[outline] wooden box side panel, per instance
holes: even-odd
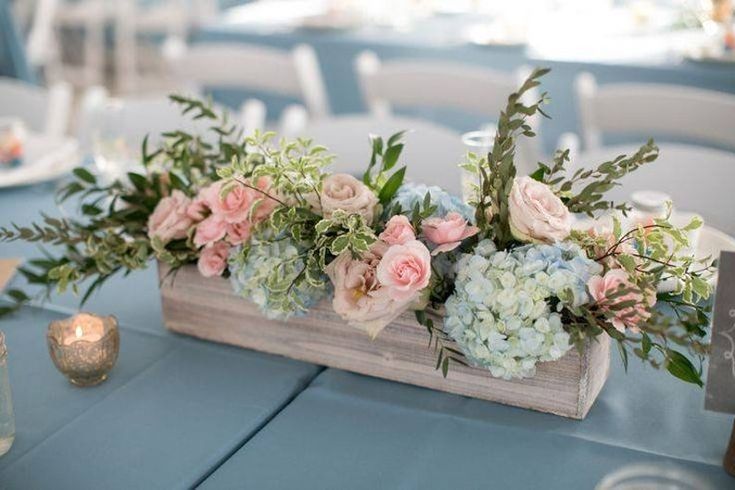
[[[349,326],[334,313],[329,302],[322,302],[306,316],[292,319],[288,322],[270,320],[264,317],[253,304],[234,294],[227,280],[202,278],[194,266],[181,268],[173,279],[164,279],[161,290],[165,326],[170,330],[205,339],[226,343],[354,372],[574,418],[584,418],[607,377],[609,362],[609,342],[605,340],[591,345],[582,357],[574,349],[559,361],[538,364],[536,377],[510,381],[494,378],[484,369],[453,365],[446,379],[435,369],[436,355],[428,346],[429,337],[426,329],[415,321],[413,313],[405,313],[372,340],[363,332]],[[161,277],[165,277],[166,269],[160,266]]]

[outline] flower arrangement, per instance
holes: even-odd
[[[104,186],[83,167],[74,171],[75,179],[60,191],[60,199],[79,197],[82,219],[44,218],[42,223],[0,229],[2,240],[26,240],[61,246],[61,253],[34,260],[22,271],[30,283],[61,290],[86,284],[82,302],[112,275],[146,267],[153,258],[168,264],[172,272],[194,262],[204,277],[228,277],[236,292],[256,304],[268,318],[285,320],[305,313],[325,298],[352,329],[357,327],[373,338],[401,314],[414,310],[417,321],[427,328],[444,376],[453,362],[487,368],[493,376],[509,379],[533,376],[538,362],[558,360],[574,347],[581,349],[602,334],[616,340],[626,366],[631,353],[687,382],[701,384],[701,362],[706,349],[712,263],[687,256],[687,232],[701,225],[697,220],[680,229],[665,219],[657,219],[625,229],[620,218],[629,207],[605,200],[604,195],[620,178],[657,158],[658,148],[650,141],[632,156],[621,156],[591,169],[567,173],[568,151],[558,151],[550,165],[541,163],[532,175],[517,176],[514,161],[517,138],[535,136],[525,119],[541,111],[546,97],[527,104],[525,96],[548,70],[538,69],[508,99],[507,107],[500,115],[493,148],[487,155],[468,154],[461,166],[477,177],[468,203],[440,189],[406,181],[399,162],[404,145],[401,132],[386,139],[371,135],[372,154],[362,178],[327,171],[331,159],[325,148],[304,140],[274,142],[272,133],[245,136],[203,101],[173,95],[184,112],[211,122],[211,134],[203,136],[176,131],[164,134],[164,143],[151,152],[143,141],[142,173],[129,173],[126,179]],[[575,230],[574,215],[608,216],[608,226]],[[659,293],[656,286],[671,278],[678,284],[674,292]],[[8,294],[20,302],[29,299],[25,293],[15,289]],[[427,311],[440,312],[444,325],[434,324]]]

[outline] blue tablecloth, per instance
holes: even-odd
[[[527,55],[524,48],[475,46],[461,40],[460,29],[473,22],[473,18],[440,16],[420,21],[411,31],[404,32],[378,27],[367,27],[352,31],[320,31],[304,29],[283,30],[252,25],[215,23],[204,27],[193,35],[193,42],[234,42],[258,44],[287,48],[303,42],[315,47],[322,70],[332,110],[336,113],[352,113],[364,110],[353,66],[356,55],[364,49],[374,50],[381,58],[426,58],[473,64],[504,71],[510,71],[523,65],[552,67],[552,72],[543,80],[543,88],[552,96],[552,103],[547,109],[554,120],[543,121],[541,135],[546,151],[554,149],[560,135],[567,131],[579,131],[573,87],[573,79],[580,71],[588,71],[594,74],[600,82],[649,82],[681,84],[735,93],[735,64],[722,65],[693,62],[659,62],[648,64],[612,64],[562,61],[534,58]],[[292,100],[261,93],[224,90],[214,90],[215,99],[236,108],[245,96],[259,97],[267,102],[270,118]],[[473,130],[489,120],[473,116],[442,111],[419,110],[417,114],[461,131]],[[652,135],[633,135],[633,141],[641,141]],[[610,141],[620,143],[630,139],[622,137]]]
[[[585,421],[577,421],[318,367],[265,354],[193,340],[164,331],[154,270],[111,282],[87,307],[91,311],[116,314],[121,320],[121,354],[109,380],[95,388],[74,388],[55,370],[46,351],[45,334],[47,323],[75,305],[73,296],[54,298],[48,309],[27,308],[0,323],[6,334],[18,436],[12,450],[0,460],[0,489],[117,488],[187,488],[201,483],[203,488],[540,488],[550,489],[591,488],[604,474],[632,462],[667,462],[700,474],[716,488],[735,488],[720,466],[733,417],[703,411],[703,391],[631,362],[631,371],[624,375],[616,357],[610,380]],[[29,222],[41,210],[52,211],[51,185],[0,191],[1,224]],[[33,245],[0,243],[0,257],[34,256]]]

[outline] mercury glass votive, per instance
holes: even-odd
[[[103,317],[87,313],[80,313],[69,318],[53,321],[49,324],[47,339],[50,355],[57,369],[68,378],[71,383],[78,386],[90,386],[98,384],[107,379],[108,373],[114,365],[117,359],[119,350],[119,334],[116,317],[110,316]]]

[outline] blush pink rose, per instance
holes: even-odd
[[[251,234],[252,224],[248,221],[244,221],[236,224],[227,224],[226,229],[226,240],[232,245],[239,245],[249,240]]]
[[[227,227],[228,223],[223,220],[220,216],[212,214],[197,225],[193,240],[194,244],[198,247],[200,247],[214,244],[224,238],[227,231]]]
[[[229,246],[224,242],[219,242],[212,245],[205,247],[201,252],[197,265],[199,272],[205,277],[211,277],[220,276],[224,271],[226,267],[229,250]]]
[[[390,245],[403,244],[417,239],[413,227],[407,217],[403,215],[395,215],[388,221],[384,230],[379,236],[379,239]]]
[[[149,217],[147,224],[148,234],[149,238],[157,237],[165,244],[172,240],[186,238],[189,229],[193,223],[192,219],[187,215],[187,209],[191,201],[184,193],[179,190],[174,190],[171,195],[160,200],[154,211]]]
[[[402,300],[415,297],[423,289],[428,286],[431,275],[431,255],[425,245],[416,239],[404,244],[390,246],[383,256],[376,270],[376,276],[381,285],[390,289],[393,297]]]
[[[267,177],[261,177],[256,180],[255,186],[264,193],[260,193],[256,191],[256,200],[254,204],[255,208],[252,214],[252,219],[255,224],[263,221],[268,218],[279,204],[276,200],[268,196],[274,192],[271,186],[271,180]]]
[[[479,233],[479,228],[471,225],[457,212],[450,212],[444,218],[434,217],[425,219],[422,224],[422,232],[427,239],[438,246],[432,251],[432,255],[453,250],[459,246],[463,240]]]
[[[376,195],[365,185],[353,176],[346,174],[334,174],[327,177],[322,184],[321,199],[321,209],[324,217],[330,218],[335,210],[343,210],[348,213],[361,215],[368,225],[373,222],[375,215],[375,211],[378,201]]]
[[[618,244],[616,239],[610,227],[605,225],[600,225],[591,227],[587,231],[588,235],[596,239],[597,245],[594,247],[593,252],[597,258],[608,256],[599,261],[609,269],[622,268],[615,255],[624,254],[633,256],[637,252],[629,240]]]
[[[334,287],[333,309],[338,314],[350,325],[365,331],[373,338],[386,326],[408,309],[418,297],[410,297],[399,299],[393,295],[392,289],[381,285],[377,278],[377,270],[381,260],[389,247],[386,243],[378,240],[371,246],[370,250],[357,259],[353,258],[350,252],[343,253],[336,258],[327,266],[326,271]]]
[[[198,222],[204,220],[209,210],[206,204],[206,200],[202,197],[201,192],[191,202],[187,208],[186,211],[187,216],[193,221]]]
[[[527,242],[546,242],[550,243],[562,241],[568,237],[571,231],[571,214],[563,203],[546,184],[537,181],[527,176],[515,178],[509,197],[509,218],[512,235],[519,240]]]
[[[611,269],[604,276],[596,275],[591,277],[587,284],[591,296],[604,310],[616,312],[610,321],[617,330],[624,333],[626,326],[634,332],[639,332],[639,325],[647,320],[651,316],[650,309],[656,302],[656,297],[654,292],[645,293],[637,288],[631,281],[627,272],[622,269]],[[608,297],[617,292],[622,287],[632,291],[608,301]],[[615,308],[616,303],[634,301],[635,305],[619,309]]]
[[[249,218],[250,210],[253,205],[262,195],[256,191],[237,182],[224,198],[222,196],[223,181],[218,181],[205,188],[202,193],[207,205],[211,210],[213,214],[217,216],[222,220],[228,223],[238,223],[244,221]]]

